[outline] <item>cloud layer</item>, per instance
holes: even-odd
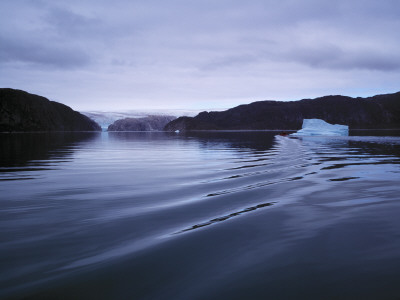
[[[118,0],[111,2],[103,0],[95,1],[86,0],[62,2],[45,0],[3,0],[0,4],[0,86],[24,89],[64,103],[77,109],[154,108],[208,108],[229,107],[242,103],[265,99],[289,100],[328,94],[369,95],[400,90],[398,83],[400,76],[400,41],[397,36],[400,29],[400,2],[391,0],[322,1],[318,0],[299,1],[289,0],[275,1],[255,0],[250,3],[236,0],[203,1],[161,0],[138,1]]]

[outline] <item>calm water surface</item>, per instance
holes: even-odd
[[[274,132],[218,132],[177,134],[155,133],[73,133],[0,134],[0,298],[13,299],[400,299],[400,131],[383,131],[379,132],[359,131],[348,137],[314,137],[292,138],[276,136]]]

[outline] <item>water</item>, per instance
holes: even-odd
[[[400,198],[400,135],[398,131],[358,131],[347,137],[316,137],[292,138],[276,136],[274,132],[215,132],[178,134],[156,133],[68,133],[0,134],[0,298],[11,299],[359,299],[400,299],[400,293]]]

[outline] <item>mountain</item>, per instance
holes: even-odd
[[[65,105],[57,102],[51,101],[44,97],[28,93],[24,91],[7,88],[0,88],[0,132],[23,131],[97,131],[101,130],[100,126],[94,121]]]
[[[103,131],[107,131],[108,126],[114,122],[120,119],[131,118],[141,118],[151,116],[176,116],[174,117],[183,116],[194,116],[198,114],[202,110],[195,110],[173,109],[149,109],[145,110],[132,110],[110,111],[82,111],[80,112],[98,123],[102,127]]]
[[[241,105],[225,111],[217,112],[202,112],[194,117],[181,117],[167,124],[165,128],[166,131],[185,130],[271,130],[275,129],[284,130],[292,129],[297,130],[301,128],[303,119],[311,119],[315,118],[324,120],[332,124],[341,124],[348,125],[350,129],[385,129],[400,128],[400,92],[392,94],[387,94],[364,98],[359,97],[355,98],[344,96],[326,96],[314,99],[305,99],[297,101],[286,102],[278,101],[260,101],[251,103],[247,105]]]
[[[149,116],[142,118],[127,118],[116,121],[108,127],[108,131],[162,131],[167,123],[177,118],[173,116]]]

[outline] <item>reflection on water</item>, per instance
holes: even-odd
[[[400,296],[397,280],[400,274],[399,237],[396,229],[400,225],[398,200],[400,172],[400,139],[395,131],[388,136],[370,136],[364,132],[346,137],[309,137],[293,138],[276,136],[274,132],[248,132],[142,133],[124,132],[100,133],[0,134],[0,263],[0,297],[39,299],[47,298],[84,299],[393,299]]]
[[[33,177],[17,177],[17,174],[12,174],[15,176],[7,176],[13,172],[23,172],[49,170],[54,166],[52,163],[53,161],[58,162],[62,159],[70,162],[75,148],[80,148],[82,143],[89,143],[98,137],[99,133],[87,132],[66,132],[64,133],[36,133],[0,134],[0,180],[8,180],[31,179]]]

